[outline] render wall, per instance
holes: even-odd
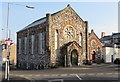
[[[103,53],[104,59],[106,63],[111,63],[112,61],[112,54],[113,56],[113,62],[116,58],[120,58],[120,54],[119,51],[120,53],[120,48],[116,48],[108,47],[104,47],[103,49]]]

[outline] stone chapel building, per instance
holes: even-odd
[[[88,56],[89,60],[92,60],[93,63],[97,63],[101,58],[102,60],[102,55],[103,57],[102,52],[102,42],[98,37],[93,30],[92,28],[91,33],[89,33],[89,39],[88,37],[89,41],[88,41],[89,55],[88,54],[89,58]]]
[[[67,5],[67,7],[55,13],[51,14],[50,13],[46,14],[46,17],[44,17],[30,24],[21,30],[17,32],[17,66],[26,69],[39,69],[51,67],[56,66],[63,66],[67,67],[74,66],[79,66],[83,64],[83,60],[89,60],[89,56],[88,39],[89,36],[88,31],[88,22],[83,20],[71,7],[70,5]]]

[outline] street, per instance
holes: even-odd
[[[118,80],[119,74],[120,66],[119,66],[116,64],[92,64],[94,65],[89,65],[78,67],[74,67],[64,68],[62,67],[50,69],[38,70],[14,70],[10,71],[10,79],[15,80],[30,80],[34,81],[35,80],[39,80],[54,81],[54,82],[57,81],[62,81],[60,82],[67,80],[78,80],[76,81],[85,80]]]

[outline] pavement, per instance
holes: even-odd
[[[93,81],[97,82],[96,81],[96,80],[104,82],[102,81],[104,80],[110,82],[120,82],[119,79],[119,74],[120,76],[119,69],[120,71],[120,66],[116,64],[95,64],[91,65],[87,65],[78,67],[69,67],[65,68],[61,67],[52,69],[36,70],[11,70],[10,73],[10,80],[11,82],[16,81],[14,82],[18,81],[17,82],[21,80],[27,82],[27,81],[30,82],[34,82],[38,81],[43,82],[69,82],[73,81],[75,82],[80,81],[84,81],[82,80],[86,81],[88,80],[92,82]]]
[[[2,81],[2,67],[0,65],[0,81]]]

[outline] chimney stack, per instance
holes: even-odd
[[[101,34],[101,38],[105,36],[105,32],[102,32]]]

